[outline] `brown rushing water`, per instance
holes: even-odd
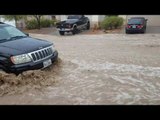
[[[0,90],[1,97],[0,104],[160,104],[160,34],[140,34],[128,35],[118,34],[96,35],[87,35],[65,36],[60,36],[38,35],[31,35],[38,38],[44,38],[55,43],[56,47],[59,52],[60,62],[54,63],[56,64],[50,67],[50,68],[43,71],[32,71],[24,72],[24,74],[17,77],[13,75],[4,74],[0,74],[1,83]]]

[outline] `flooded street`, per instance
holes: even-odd
[[[133,34],[129,35],[121,34],[108,34],[94,35],[56,36],[36,34],[32,34],[31,36],[48,40],[54,42],[55,45],[59,53],[59,59],[57,63],[49,68],[45,70],[41,71],[34,71],[24,72],[24,74],[17,77],[15,76],[2,73],[0,75],[1,82],[0,91],[0,104],[69,104],[73,105],[86,104],[84,105],[93,104],[103,104],[107,105],[114,104],[126,104],[124,105],[133,104],[160,104],[160,34]],[[6,77],[11,78],[6,80]]]

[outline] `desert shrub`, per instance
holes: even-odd
[[[28,29],[37,29],[38,28],[38,24],[37,21],[33,19],[34,20],[28,20],[25,22],[27,30]]]
[[[121,17],[117,17],[115,24],[114,23],[114,28],[117,28],[122,26],[124,21],[125,20]]]
[[[124,21],[123,18],[116,16],[109,16],[105,17],[105,19],[101,22],[100,26],[101,28],[106,30],[115,28],[115,29],[122,26]]]
[[[41,27],[44,28],[48,27],[55,26],[56,20],[42,19],[41,20]],[[38,24],[36,20],[34,19],[30,20],[29,20],[25,22],[26,24],[26,28],[29,29],[37,29],[38,28]]]
[[[41,27],[44,28],[52,26],[51,25],[51,20],[47,19],[42,19],[41,22]]]

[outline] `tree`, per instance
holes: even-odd
[[[36,20],[38,24],[38,29],[42,28],[41,27],[41,21],[42,15],[33,15]]]
[[[14,20],[16,24],[16,28],[17,26],[17,22],[22,19],[26,17],[23,15],[4,15],[4,17],[3,15],[4,19],[11,21]]]

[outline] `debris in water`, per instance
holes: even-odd
[[[58,58],[58,59],[51,67],[47,68],[44,70],[34,70],[26,71],[22,73],[17,76],[16,75],[11,73],[11,74],[6,73],[2,71],[0,71],[0,96],[2,96],[6,94],[10,94],[21,93],[25,92],[26,90],[33,89],[37,89],[39,90],[43,88],[44,87],[54,85],[56,82],[55,77],[58,72],[59,72],[61,65],[62,62],[60,58]]]

